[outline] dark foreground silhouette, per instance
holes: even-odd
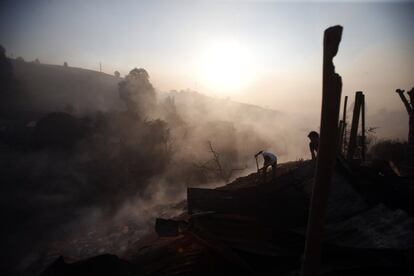
[[[159,235],[153,232],[138,242],[119,259],[115,256],[103,255],[79,262],[67,263],[60,257],[46,269],[42,275],[221,275],[230,273],[234,275],[294,275],[299,272],[305,241],[305,230],[314,166],[312,161],[283,164],[278,168],[276,180],[265,183],[255,174],[240,178],[225,186],[214,189],[193,188],[188,190],[187,199],[187,211],[174,220],[158,219],[155,228]],[[322,275],[408,275],[414,272],[410,261],[414,256],[414,241],[412,232],[414,205],[410,199],[414,194],[410,178],[399,177],[384,168],[354,166],[343,159],[339,159],[334,174],[331,194],[328,206],[326,237],[324,241],[321,272]]]

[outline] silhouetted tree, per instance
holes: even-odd
[[[25,62],[25,59],[24,61],[23,57],[20,56],[15,59],[20,62]]]
[[[208,141],[209,150],[210,150],[212,157],[212,159],[200,164],[194,164],[196,167],[202,170],[209,172],[211,172],[216,175],[217,178],[221,180],[226,184],[228,183],[235,172],[244,170],[247,167],[241,168],[236,168],[222,164],[222,159],[221,161],[220,155],[213,147],[211,141]]]
[[[85,136],[86,131],[82,126],[79,120],[69,114],[62,112],[55,112],[47,115],[38,121],[35,129],[34,136],[34,141],[35,147],[40,148],[51,148],[64,150],[68,150],[72,149],[76,142]]]
[[[34,63],[39,64],[40,64],[40,61],[37,57],[34,61]]]
[[[68,67],[68,63],[65,61],[63,65],[64,67]]]
[[[181,126],[185,123],[181,117],[178,112],[176,107],[175,102],[174,96],[168,96],[164,101],[162,105],[162,108],[165,113],[165,117],[168,124],[175,127],[180,126]]]
[[[120,78],[120,72],[119,71],[115,71],[114,74],[115,77]]]
[[[10,92],[12,90],[13,82],[13,68],[10,60],[6,57],[6,53],[4,48],[0,45],[0,94],[2,98],[2,102],[4,100],[3,98],[5,94]]]
[[[411,89],[411,90],[406,93],[409,95],[410,103],[407,99],[404,93],[404,90],[398,89],[397,88],[396,92],[400,97],[406,109],[409,116],[409,123],[408,144],[410,145],[414,145],[414,88]]]
[[[145,140],[150,141],[150,143],[146,146],[153,152],[157,152],[158,156],[162,156],[164,160],[160,161],[160,163],[165,162],[165,163],[169,162],[170,156],[171,158],[172,149],[170,133],[167,123],[161,120],[157,119],[157,120],[147,122],[146,127],[148,130],[147,136]]]
[[[156,100],[155,90],[149,80],[149,76],[146,70],[141,68],[139,69],[135,68],[124,78],[126,79],[119,83],[119,91],[120,97],[126,104],[128,111],[139,118],[142,118],[155,108]]]

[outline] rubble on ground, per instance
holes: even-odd
[[[255,174],[240,178],[226,186],[213,189],[189,188],[187,196],[187,212],[175,218],[176,223],[165,227],[177,227],[175,236],[158,236],[155,232],[151,232],[128,248],[113,265],[118,268],[117,275],[210,275],[214,274],[261,275],[296,275],[300,268],[305,238],[306,222],[314,169],[314,164],[310,161],[302,161],[283,165],[275,180],[265,183]],[[412,207],[402,202],[383,201],[386,183],[396,196],[402,190],[408,197],[409,186],[404,189],[395,189],[394,182],[398,185],[413,184],[412,179],[397,180],[388,176],[383,180],[381,192],[375,191],[374,183],[381,174],[358,170],[340,160],[337,164],[331,189],[322,259],[321,275],[406,275],[407,271],[413,270],[411,263],[414,257],[414,219],[411,212]],[[62,259],[57,259],[42,275],[74,275],[74,270],[84,266],[89,260],[68,264]],[[102,260],[102,267],[109,264]],[[97,258],[89,262],[100,262]],[[369,192],[374,189],[373,195]]]

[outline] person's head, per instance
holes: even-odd
[[[316,131],[312,131],[308,134],[308,138],[312,141],[315,141],[319,140],[319,135]]]

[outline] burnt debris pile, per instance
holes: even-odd
[[[57,260],[41,275],[75,275],[70,272],[100,271],[108,265],[108,272],[116,267],[118,275],[130,275],[135,272],[144,275],[207,275],[227,273],[270,275],[294,275],[299,272],[305,243],[306,221],[313,180],[314,165],[312,161],[289,163],[283,173],[279,174],[274,182],[261,183],[255,174],[238,179],[227,186],[211,189],[189,188],[187,192],[187,211],[173,220],[157,218],[154,233],[150,233],[131,248],[119,259],[105,255],[84,261],[69,264],[62,259]],[[414,256],[413,219],[414,203],[400,199],[414,196],[414,191],[406,179],[396,176],[383,177],[372,169],[354,169],[345,159],[339,159],[334,172],[327,212],[321,271],[322,275],[405,275],[411,268],[410,261]],[[388,195],[392,189],[394,197]],[[377,183],[381,183],[379,192]],[[385,185],[390,186],[387,191]]]

